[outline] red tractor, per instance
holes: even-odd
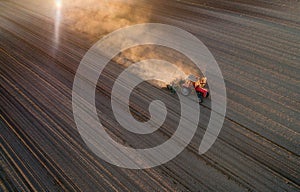
[[[175,81],[168,85],[167,86],[168,89],[171,90],[172,93],[176,93],[178,90],[182,95],[187,96],[194,92],[196,93],[199,100],[199,104],[203,102],[203,98],[207,98],[209,96],[209,92],[207,88],[205,88],[207,84],[207,80],[205,76],[201,78],[193,75],[189,75],[185,80]]]

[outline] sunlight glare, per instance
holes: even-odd
[[[54,36],[54,40],[56,44],[57,46],[59,42],[59,30],[61,19],[61,12],[62,4],[62,0],[55,0],[56,9],[55,14],[55,27]]]
[[[55,2],[56,8],[60,9],[62,6],[62,1],[60,0],[55,0]]]

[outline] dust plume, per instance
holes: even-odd
[[[64,11],[63,12],[65,22],[73,29],[80,32],[85,33],[98,38],[111,32],[117,29],[135,24],[144,23],[148,22],[149,14],[151,13],[142,13],[135,9],[135,5],[129,0],[68,0],[64,0],[63,3]]]
[[[138,1],[124,0],[63,0],[63,14],[64,22],[70,26],[74,30],[84,33],[97,40],[111,32],[120,28],[136,24],[150,22],[151,11],[145,12],[138,9]],[[187,74],[191,73],[196,75],[200,74],[193,63],[187,58],[178,52],[158,46],[145,45],[132,48],[124,51],[117,56],[113,60],[117,63],[126,67],[127,67],[133,63],[148,59],[157,59],[169,61],[169,62],[174,64]],[[158,74],[167,77],[171,81],[174,79],[183,79],[182,73],[173,73],[176,67],[174,65],[174,69],[166,68],[154,70],[141,65],[140,68],[135,70],[135,74],[141,78],[154,76]],[[159,86],[165,86],[165,84],[156,82],[155,84]]]
[[[160,75],[166,77],[163,79],[169,79],[169,82],[164,83],[160,82],[160,83],[156,82],[156,86],[157,85],[162,87],[176,79],[185,79],[187,74],[193,74],[197,76],[201,76],[201,73],[192,61],[184,55],[180,53],[175,50],[163,46],[151,45],[142,45],[144,46],[139,46],[131,48],[122,52],[116,57],[113,60],[122,65],[126,67],[130,66],[133,63],[139,62],[143,60],[151,59],[155,59],[167,61],[177,66],[180,70],[186,74],[185,76],[181,73],[176,73],[176,67],[173,68],[167,67],[157,69],[149,68],[141,65],[141,69],[136,69],[136,74],[143,77],[149,77],[156,76]]]

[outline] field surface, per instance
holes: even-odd
[[[159,0],[138,2],[135,8],[139,13],[149,14],[149,22],[170,24],[188,31],[200,39],[208,47],[220,66],[225,80],[228,106],[224,124],[218,139],[210,150],[203,155],[198,155],[198,148],[209,119],[211,110],[209,99],[200,105],[201,113],[198,130],[189,146],[174,159],[163,165],[154,168],[142,170],[134,170],[119,168],[104,161],[98,157],[86,146],[77,130],[72,113],[72,87],[75,74],[82,57],[95,41],[89,34],[82,33],[63,23],[55,27],[55,17],[49,16],[51,10],[43,7],[38,2],[30,4],[30,1],[10,1],[0,0],[0,112],[1,170],[0,191],[234,191],[300,191],[300,22],[300,2],[295,0],[257,1],[238,0],[228,1],[213,0],[207,1],[188,0],[184,1]],[[99,80],[100,84],[96,92],[96,102],[99,118],[111,136],[121,143],[135,147],[152,147],[168,139],[175,130],[180,114],[177,97],[148,83],[144,83],[134,90],[131,99],[131,112],[135,118],[144,121],[149,117],[148,110],[149,102],[156,98],[162,100],[171,111],[163,127],[148,137],[135,135],[122,129],[115,120],[110,105],[110,93],[114,80],[125,68],[121,65],[111,61]]]

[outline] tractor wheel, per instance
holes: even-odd
[[[209,92],[207,92],[206,97],[207,99],[209,96]]]
[[[198,92],[196,92],[197,94],[199,104],[201,104],[203,102],[203,98],[202,93]]]
[[[203,103],[203,99],[201,98],[198,99],[199,104]]]
[[[191,89],[190,89],[186,87],[182,87],[181,89],[181,93],[182,95],[187,96],[191,93]]]

